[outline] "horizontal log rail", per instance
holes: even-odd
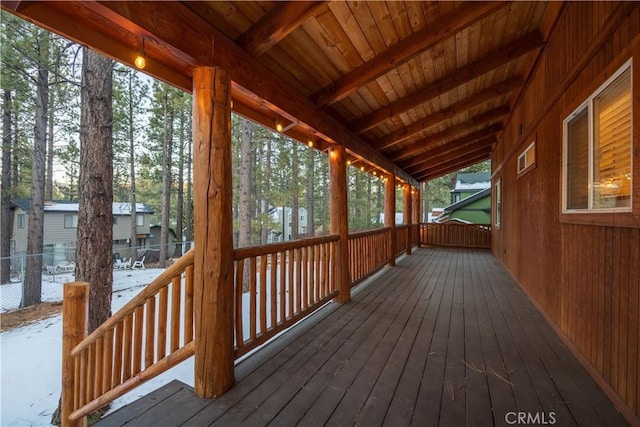
[[[72,389],[66,390],[63,386],[63,400],[73,407],[68,419],[76,421],[107,404],[143,382],[156,376],[194,355],[193,290],[193,275],[194,251],[190,250],[174,264],[162,273],[136,296],[72,349],[68,355],[62,355],[72,359],[73,372],[62,374],[73,376]]]
[[[328,236],[236,249],[234,253],[235,264],[234,273],[235,317],[235,352],[236,358],[245,354],[283,330],[289,327],[338,295],[335,283],[335,264],[339,235]]]
[[[455,222],[448,222],[444,223],[424,223],[420,224],[420,238],[421,244],[439,246],[448,246],[474,248],[491,248],[491,225],[466,224]]]
[[[348,237],[349,259],[349,269],[351,286],[354,286],[381,268],[391,260],[390,247],[388,243],[391,237],[391,229],[387,227],[386,228],[350,233]]]

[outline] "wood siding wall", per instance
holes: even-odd
[[[517,105],[493,154],[493,182],[502,179],[501,227],[493,227],[493,252],[569,340],[600,382],[626,404],[627,418],[640,415],[640,366],[638,362],[639,345],[640,231],[638,224],[640,217],[640,42],[640,14],[638,5],[610,3],[569,3],[565,6],[534,71],[528,87]],[[604,214],[579,217],[562,214],[562,178],[563,120],[632,55],[633,59],[634,113],[634,215]],[[536,167],[518,179],[516,167],[517,157],[532,141],[536,141]]]

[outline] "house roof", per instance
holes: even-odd
[[[477,173],[458,173],[456,179],[456,185],[454,191],[467,190],[483,190],[491,187],[491,178],[489,172],[481,172]]]
[[[459,201],[444,208],[444,213],[451,213],[456,211],[472,203],[485,197],[490,196],[491,192],[491,186]]]
[[[507,2],[451,2],[342,1],[338,2],[268,1],[242,1],[100,2],[78,1],[52,2],[1,1],[0,7],[131,66],[144,42],[147,74],[191,92],[193,69],[205,65],[223,68],[231,80],[233,111],[274,129],[276,119],[285,122],[283,133],[305,143],[310,137],[320,151],[337,142],[345,146],[351,164],[370,172],[392,173],[412,186],[487,159],[534,67],[564,5],[560,2],[543,1]]]
[[[45,201],[44,212],[79,212],[79,201],[55,200],[50,201]],[[131,204],[126,202],[113,202],[112,207],[113,215],[131,215]],[[13,205],[21,208],[26,211],[29,211],[31,203],[31,199],[12,199],[12,203]],[[136,203],[136,213],[146,213],[153,214],[154,210],[141,203]]]

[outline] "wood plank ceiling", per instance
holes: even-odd
[[[367,169],[394,173],[401,179],[414,184],[489,158],[491,151],[561,10],[562,2],[457,2],[377,1],[289,2],[267,1],[157,2],[30,2],[2,1],[3,8],[130,65],[144,42],[149,74],[190,91],[192,67],[215,64],[226,68],[233,81],[234,111],[273,128],[276,120],[284,121],[285,133],[305,143],[311,138],[320,150],[335,142],[344,143],[356,165]]]

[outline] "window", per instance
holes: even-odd
[[[145,221],[144,216],[143,214],[136,214],[136,226],[141,227],[145,225]]]
[[[20,229],[24,229],[25,227],[26,219],[26,215],[24,214],[17,214],[17,228]]]
[[[65,214],[64,217],[64,227],[67,228],[77,228],[78,220],[78,215],[76,214]]]
[[[501,223],[501,179],[498,179],[495,184],[495,202],[494,225],[498,227],[499,227]]]
[[[567,212],[592,211],[596,212],[631,211],[632,177],[632,116],[631,61],[629,61],[610,78],[564,121],[564,183],[563,210]]]
[[[517,171],[519,176],[532,169],[535,165],[536,156],[535,149],[535,142],[534,140],[518,157]]]

